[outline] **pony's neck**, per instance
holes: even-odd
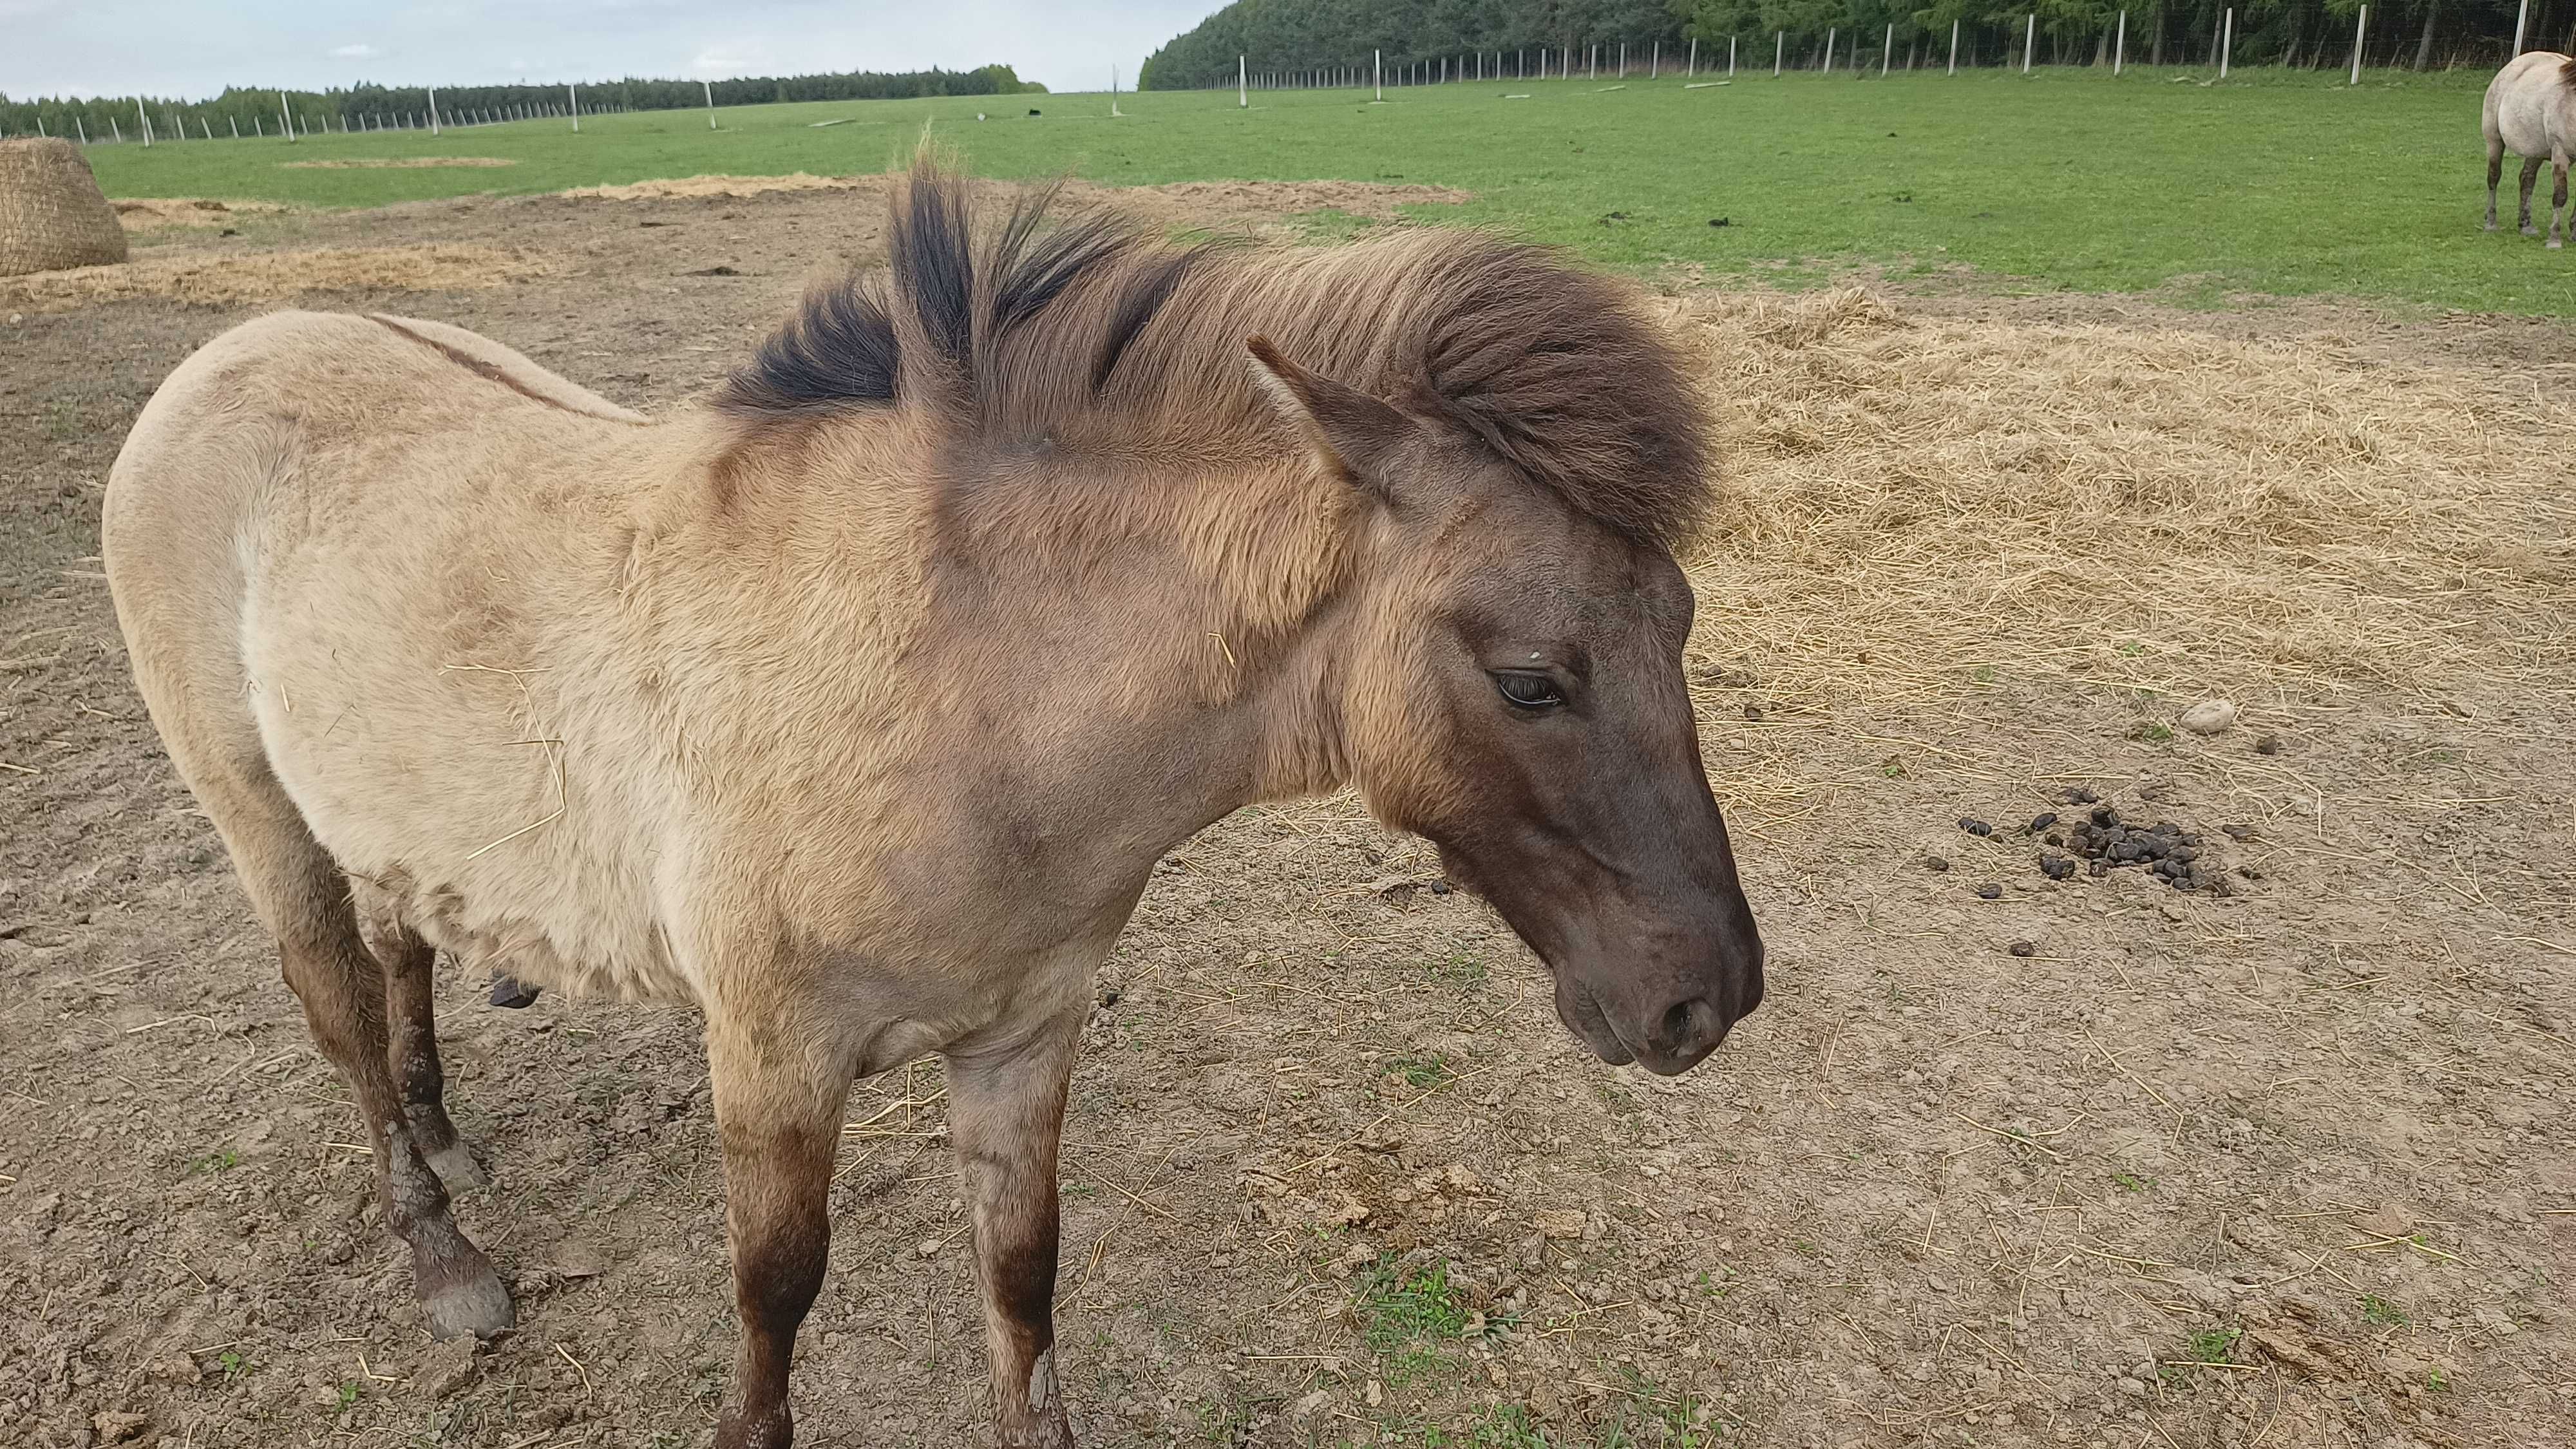
[[[971,677],[957,682],[973,694],[1017,691],[1056,695],[1056,708],[1091,709],[1100,728],[1130,737],[1120,748],[1158,752],[1191,765],[1189,782],[1173,777],[1162,786],[1185,794],[1205,791],[1198,807],[1210,820],[1249,802],[1305,795],[1333,788],[1347,776],[1336,698],[1357,579],[1363,500],[1344,480],[1324,477],[1305,455],[1274,442],[1192,456],[1006,462],[964,482],[950,481],[930,527],[932,628],[1029,641],[1029,650],[1051,655],[1035,669],[1004,681],[994,670],[1027,671],[1030,654],[978,650]],[[1052,655],[1075,656],[1074,668],[1059,675]]]

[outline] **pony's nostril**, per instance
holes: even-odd
[[[1667,1050],[1677,1052],[1689,1051],[1705,1039],[1708,1027],[1717,1020],[1717,1014],[1706,998],[1693,998],[1676,1004],[1664,1013],[1658,1025],[1657,1040]]]

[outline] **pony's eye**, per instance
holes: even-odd
[[[1542,709],[1561,705],[1566,701],[1553,680],[1546,674],[1522,671],[1500,671],[1493,675],[1498,690],[1509,703],[1528,709]]]

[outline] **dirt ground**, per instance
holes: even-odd
[[[1106,973],[1068,1124],[1060,1360],[1084,1444],[1606,1446],[2564,1446],[2576,1442],[2576,779],[2566,443],[2576,412],[2550,390],[2576,333],[2511,319],[2397,318],[2323,303],[2210,312],[2052,296],[1743,298],[1685,291],[1669,303],[1702,337],[1731,468],[1747,481],[1732,534],[1695,563],[1703,620],[1693,651],[1709,759],[1773,959],[1769,1001],[1706,1067],[1674,1081],[1603,1068],[1554,1021],[1538,966],[1497,921],[1346,799],[1240,812],[1167,860]],[[489,1350],[430,1343],[372,1199],[356,1119],[130,686],[96,555],[104,476],[136,410],[190,349],[274,301],[141,293],[0,307],[0,1441],[41,1445],[672,1446],[706,1443],[734,1341],[710,1103],[690,1012],[563,1000],[492,1010],[478,970],[441,967],[452,1106],[497,1177],[459,1208],[517,1293],[522,1329]],[[485,332],[628,405],[667,409],[722,375],[815,273],[876,245],[872,199],[802,190],[765,195],[439,202],[358,215],[262,214],[137,238],[141,259],[256,267],[276,300],[296,279],[259,256],[313,249],[483,247],[543,265],[489,276],[334,273],[304,304],[435,316]],[[802,1338],[796,1399],[805,1444],[947,1446],[981,1441],[982,1339],[933,1068],[859,1086],[835,1190],[831,1275]],[[2196,833],[2228,894],[2168,890],[2136,868],[2051,881],[2024,826],[2077,789]],[[1194,220],[1278,230],[1326,199],[1216,191]],[[2178,513],[2173,491],[2224,474],[2251,511]],[[2183,706],[2223,689],[2243,716],[2207,737],[2171,728]],[[2170,570],[2136,562],[2164,507]],[[2047,488],[2114,491],[2097,519]]]

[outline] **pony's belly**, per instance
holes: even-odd
[[[584,911],[531,912],[525,909],[477,909],[474,900],[458,891],[419,884],[399,869],[355,875],[363,908],[377,932],[406,928],[472,971],[506,974],[526,984],[572,995],[603,996],[623,1000],[698,1001],[699,985],[675,962],[664,934],[647,919],[619,920]]]

